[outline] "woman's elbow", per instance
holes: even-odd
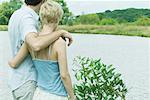
[[[62,74],[61,75],[61,79],[64,80],[68,80],[66,79],[70,78],[70,74],[68,73],[64,73]]]
[[[17,68],[17,65],[11,61],[8,61],[8,65],[12,68],[15,68],[13,69]]]

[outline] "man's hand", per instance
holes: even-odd
[[[64,30],[57,30],[62,33],[62,37],[69,39],[68,47],[69,46],[72,44],[73,40],[72,35],[68,32]]]

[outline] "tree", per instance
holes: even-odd
[[[102,20],[104,16],[103,13],[96,13],[98,16],[100,21],[101,20]]]
[[[22,1],[16,0],[11,1],[13,0],[9,1],[11,2],[4,2],[1,4],[0,5],[0,24],[5,25],[9,24],[8,23],[8,21],[13,13],[15,11],[20,8],[22,3],[20,2]]]
[[[150,26],[150,18],[143,16],[142,17],[138,19],[135,23],[135,24],[145,26]]]
[[[117,21],[115,19],[109,18],[103,18],[100,22],[99,24],[102,25],[113,25],[117,24]]]
[[[7,21],[8,23],[8,18],[0,13],[0,25],[6,25]]]
[[[120,22],[118,23],[122,22],[124,23],[125,22],[135,22],[137,19],[142,17],[143,16],[150,18],[150,10],[148,9],[141,9],[129,8],[127,9],[122,10],[118,10],[110,11],[108,10],[103,13],[103,17],[106,18],[111,18],[116,19]]]
[[[88,14],[86,15],[82,15],[76,18],[77,25],[78,24],[93,24],[91,25],[99,24],[100,20],[98,15],[96,14]]]
[[[61,22],[59,23],[63,25],[68,23],[68,21],[70,21],[72,17],[72,14],[69,10],[65,1],[63,0],[53,0],[59,3],[61,5],[64,12],[64,14]]]

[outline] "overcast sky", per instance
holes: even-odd
[[[85,14],[88,13],[103,12],[107,10],[123,9],[130,8],[146,8],[150,9],[150,0],[65,0],[67,3],[67,5],[72,13],[75,15]],[[7,0],[0,0],[0,2],[5,1],[9,1]]]
[[[103,12],[107,10],[123,9],[130,8],[146,8],[150,9],[150,0],[131,0],[133,1],[129,0],[64,0],[66,1],[69,8],[71,12],[73,12],[74,15],[76,15],[84,13],[88,13]]]

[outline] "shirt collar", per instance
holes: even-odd
[[[32,14],[33,17],[37,20],[39,20],[39,16],[34,10],[29,7],[25,5],[22,5],[22,9],[26,10],[27,11]]]

